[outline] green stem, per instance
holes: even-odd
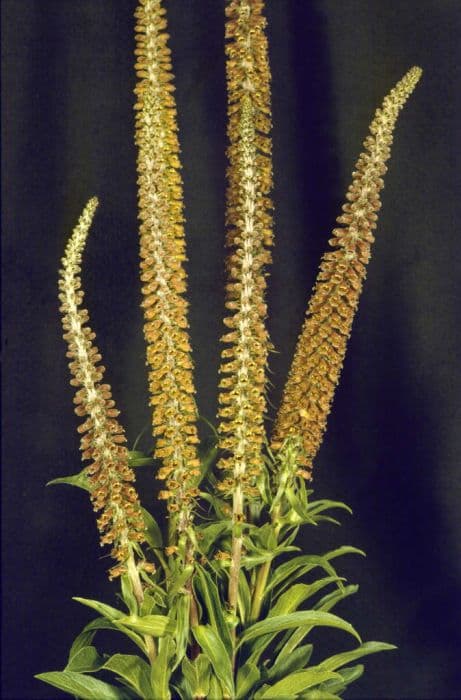
[[[252,603],[250,615],[250,622],[256,622],[259,618],[264,597],[268,577],[270,572],[272,560],[268,560],[259,568],[252,597]],[[276,505],[272,512],[272,526],[273,524],[277,545],[281,526],[279,521],[280,513],[280,506]]]

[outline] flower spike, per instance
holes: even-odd
[[[219,419],[220,445],[228,454],[217,465],[230,474],[217,486],[231,493],[237,484],[250,497],[255,490],[254,483],[260,469],[261,450],[264,440],[265,393],[267,357],[271,346],[265,324],[266,313],[265,294],[266,285],[264,267],[272,260],[268,248],[272,243],[272,203],[269,197],[272,185],[270,98],[270,77],[267,42],[264,32],[266,21],[262,14],[264,3],[259,0],[231,0],[226,9],[226,37],[228,104],[228,182],[226,216],[227,234],[226,242],[230,251],[227,261],[229,282],[226,287],[226,308],[232,313],[223,321],[229,330],[221,339],[227,346],[222,352]]]
[[[102,511],[97,522],[101,537],[101,545],[108,544],[113,546],[111,555],[119,563],[110,570],[110,578],[123,573],[133,544],[145,541],[144,532],[145,528],[138,496],[133,484],[135,480],[134,472],[128,467],[128,452],[123,428],[117,420],[119,413],[112,398],[110,385],[103,383],[105,368],[99,364],[102,359],[98,349],[93,343],[95,335],[88,325],[89,317],[87,310],[81,307],[83,296],[80,277],[82,254],[98,202],[94,197],[87,204],[67,245],[60,272],[59,289],[64,337],[68,345],[67,357],[71,360],[69,366],[72,376],[71,385],[78,388],[74,401],[76,414],[86,419],[77,429],[82,435],[80,445],[83,459],[92,461],[86,469],[89,480],[91,500],[95,511]]]
[[[372,232],[376,227],[377,213],[381,206],[379,194],[384,185],[382,177],[387,169],[385,164],[389,157],[397,116],[420,79],[422,69],[413,66],[389,93],[375,115],[370,127],[370,134],[364,141],[365,152],[360,154],[342,213],[336,220],[341,226],[333,230],[333,238],[328,242],[334,249],[323,256],[313,294],[310,301],[274,427],[271,447],[277,451],[289,435],[296,434],[302,436],[304,451],[302,462],[309,472],[322,440],[336,387],[342,367],[352,323],[366,274],[366,265],[369,261],[371,244],[374,239]]]
[[[173,92],[170,52],[167,42],[165,11],[159,0],[142,0],[136,11],[136,69],[139,80],[135,90],[137,97],[136,133],[139,200],[141,271],[144,317],[144,333],[147,345],[147,363],[149,367],[149,386],[153,416],[153,434],[156,439],[155,456],[163,461],[157,477],[166,480],[166,488],[159,494],[168,501],[167,509],[174,517],[178,532],[186,531],[192,520],[193,500],[196,494],[195,485],[199,464],[196,448],[198,441],[196,422],[197,417],[187,316],[188,305],[184,297],[186,289],[184,223],[175,102]]]

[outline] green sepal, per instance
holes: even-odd
[[[57,671],[38,674],[34,677],[79,698],[79,700],[127,700],[134,697],[128,690],[122,689],[100,680],[84,674],[70,671]]]

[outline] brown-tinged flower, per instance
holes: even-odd
[[[135,478],[133,471],[128,467],[128,452],[125,446],[126,440],[123,429],[117,419],[119,413],[112,398],[110,385],[103,383],[105,368],[100,364],[101,358],[98,348],[92,343],[96,336],[88,325],[89,315],[86,309],[82,308],[83,295],[80,276],[82,254],[98,202],[94,197],[87,204],[67,245],[60,272],[59,289],[64,337],[68,346],[69,367],[72,375],[71,385],[78,388],[74,400],[76,414],[85,420],[77,429],[82,436],[80,445],[83,459],[92,461],[87,470],[91,499],[96,512],[102,511],[97,521],[101,537],[101,545],[107,544],[112,545],[111,555],[120,563],[110,571],[111,579],[124,571],[123,563],[127,560],[132,544],[144,541],[145,527],[136,490],[133,485]]]
[[[238,484],[250,496],[253,492],[252,483],[259,472],[264,433],[265,395],[267,359],[270,343],[265,324],[266,311],[265,296],[266,282],[264,268],[272,260],[268,248],[272,242],[272,204],[268,196],[272,188],[270,86],[267,40],[264,33],[266,21],[262,14],[264,4],[259,0],[231,0],[226,9],[226,39],[228,106],[228,184],[226,208],[227,245],[230,250],[227,260],[228,282],[226,289],[226,307],[230,312],[224,321],[228,332],[220,339],[227,345],[222,351],[219,419],[220,446],[227,452],[217,465],[231,474],[219,484],[220,490],[232,492]]]
[[[377,213],[381,206],[379,194],[384,184],[382,178],[387,169],[385,164],[389,157],[395,124],[399,113],[423,73],[419,67],[412,67],[389,93],[375,115],[370,127],[370,133],[364,141],[365,152],[361,153],[352,174],[353,180],[346,196],[347,202],[342,208],[343,212],[337,219],[339,227],[334,229],[329,244],[334,249],[323,256],[314,291],[309,303],[305,321],[301,332],[275,424],[272,439],[272,449],[278,450],[287,436],[294,433],[302,436],[304,449],[303,464],[309,471],[322,440],[335,389],[341,372],[348,339],[366,273],[366,266],[370,257],[370,248],[374,238],[372,232],[376,227]]]
[[[155,456],[164,462],[157,476],[170,479],[168,490],[161,491],[161,497],[168,499],[168,511],[175,514],[178,532],[186,530],[191,521],[193,502],[191,491],[195,477],[191,473],[197,462],[197,411],[194,398],[193,367],[187,317],[185,255],[182,182],[181,178],[172,69],[164,8],[159,0],[142,0],[136,11],[136,71],[139,79],[135,91],[137,95],[135,137],[138,148],[138,169],[141,271],[144,317],[144,333],[147,345],[147,362],[149,369],[149,388],[153,413],[153,433],[156,439]]]

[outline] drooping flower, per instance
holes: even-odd
[[[370,127],[370,133],[364,141],[364,152],[360,154],[353,173],[353,180],[346,196],[347,202],[342,208],[344,212],[336,219],[340,227],[334,229],[329,244],[334,249],[323,256],[314,291],[309,303],[303,327],[297,343],[293,360],[274,427],[271,444],[274,450],[279,449],[287,436],[294,434],[302,436],[304,452],[302,463],[310,471],[322,440],[336,387],[341,371],[353,320],[366,274],[366,266],[370,257],[370,248],[374,238],[372,232],[376,227],[377,213],[381,206],[379,194],[384,185],[383,177],[387,169],[385,163],[389,158],[395,124],[400,111],[417,84],[422,72],[419,67],[412,67],[385,98],[381,108],[377,109]]]
[[[135,140],[138,147],[138,170],[141,272],[144,316],[144,335],[147,343],[150,401],[153,408],[153,434],[156,439],[155,456],[164,462],[157,476],[166,480],[166,488],[160,493],[168,502],[168,511],[175,516],[178,532],[185,531],[191,522],[198,462],[196,447],[198,439],[196,423],[197,411],[194,397],[193,368],[187,318],[188,304],[184,297],[186,290],[184,221],[182,188],[172,70],[165,14],[160,0],[142,0],[136,11],[136,69],[139,80],[135,90],[137,95]]]
[[[116,418],[120,412],[116,409],[109,384],[103,383],[105,368],[100,364],[102,357],[94,343],[95,334],[88,325],[89,317],[88,311],[82,307],[83,295],[80,276],[82,254],[98,202],[94,197],[87,204],[68,242],[60,271],[59,289],[64,337],[68,345],[69,368],[72,374],[71,385],[77,388],[74,400],[76,414],[85,420],[77,429],[82,436],[80,445],[83,459],[92,461],[86,469],[94,511],[101,512],[97,522],[101,537],[101,545],[107,544],[112,545],[111,555],[119,562],[110,572],[111,577],[118,575],[124,571],[123,563],[128,559],[132,545],[144,541],[144,524],[138,496],[133,484],[135,480],[134,472],[128,467],[128,452],[123,428]]]

